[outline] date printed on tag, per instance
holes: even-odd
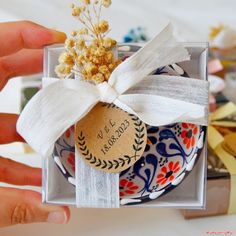
[[[124,111],[112,104],[99,103],[81,120],[76,125],[75,139],[76,141],[76,147],[79,153],[86,163],[95,168],[108,172],[116,173],[124,170],[133,165],[143,154],[146,144],[147,136],[146,125],[137,117]]]

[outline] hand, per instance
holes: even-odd
[[[63,43],[66,37],[65,34],[56,31],[50,30],[36,24],[25,21],[22,22],[0,23],[0,91],[5,86],[9,79],[16,76],[34,74],[42,71],[43,59],[43,46],[56,43]],[[49,206],[41,204],[41,195],[34,191],[0,187],[0,227],[8,226],[16,224],[38,222],[61,223],[66,223],[69,219],[69,211],[68,207]],[[16,185],[24,185],[41,186],[41,170],[37,168],[33,168],[2,157],[0,157],[0,182],[3,182]],[[19,115],[11,114],[0,114],[0,144],[4,144],[19,141],[24,141],[16,131],[16,123]]]

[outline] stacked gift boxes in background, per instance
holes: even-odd
[[[231,102],[226,102],[226,104],[222,105],[222,101],[220,99],[219,107],[213,112],[211,117],[218,117],[218,121],[210,119],[210,122],[208,138],[208,160],[207,181],[206,204],[206,210],[183,210],[184,218],[193,218],[197,217],[218,215],[231,213],[235,213],[235,201],[236,197],[235,193],[236,161],[235,154],[236,136],[235,132],[236,130],[236,106]],[[222,96],[218,93],[218,97],[222,98]]]
[[[183,210],[183,214],[187,219],[191,218],[236,213],[236,185],[235,181],[236,175],[236,96],[236,53],[235,49],[236,43],[236,31],[227,26],[221,25],[220,26],[212,29],[210,36],[211,47],[210,47],[209,70],[209,79],[211,83],[210,108],[210,121],[208,143],[208,160],[207,183],[206,206],[206,210]]]

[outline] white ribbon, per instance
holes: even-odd
[[[32,98],[23,111],[17,123],[17,130],[31,146],[38,152],[46,157],[51,155],[56,141],[69,127],[77,122],[81,119],[99,102],[113,103],[117,106],[126,111],[134,114],[147,124],[154,126],[159,126],[177,122],[186,122],[207,125],[207,97],[208,83],[205,81],[187,78],[177,77],[172,78],[166,77],[168,87],[171,89],[171,82],[178,81],[188,87],[183,87],[183,91],[187,88],[191,88],[191,95],[195,99],[190,102],[188,98],[184,97],[179,97],[174,90],[168,95],[163,96],[157,93],[159,84],[163,85],[163,76],[147,76],[157,68],[189,59],[188,51],[180,45],[176,43],[172,35],[172,28],[169,24],[165,29],[146,45],[136,53],[121,64],[113,71],[109,80],[97,85],[82,81],[67,79],[69,80],[61,80],[54,78],[45,78],[47,85]]]

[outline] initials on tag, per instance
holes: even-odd
[[[137,117],[124,111],[112,104],[99,103],[81,120],[76,125],[75,138],[78,151],[87,164],[95,168],[108,172],[112,172],[114,173],[123,171],[134,164],[143,154],[146,144],[147,136],[146,125]]]

